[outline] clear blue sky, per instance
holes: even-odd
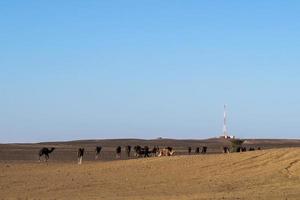
[[[146,138],[166,137],[177,138],[204,138],[218,136],[222,131],[223,103],[228,104],[229,132],[243,138],[299,138],[300,132],[300,54],[300,1],[197,1],[156,0],[112,1],[0,1],[0,142],[18,142],[99,138],[125,138],[129,137]]]

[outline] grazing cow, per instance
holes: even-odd
[[[192,151],[192,148],[190,147],[188,147],[188,154],[190,155]]]
[[[247,150],[247,148],[246,147],[242,147],[242,152],[246,152]]]
[[[208,153],[207,152],[207,148],[208,147],[204,146],[203,145],[201,153],[204,154]]]
[[[230,153],[230,151],[228,147],[223,147],[223,153]]]
[[[255,148],[251,147],[250,146],[249,151],[255,151]]]
[[[172,147],[168,147],[166,148],[165,148],[161,150],[160,151],[159,156],[158,154],[159,157],[166,156],[170,156],[174,155],[175,151],[174,152]]]
[[[80,164],[81,166],[82,162],[82,161],[84,154],[85,149],[83,148],[79,148],[78,151],[77,155],[78,157],[78,164]]]
[[[258,147],[257,150],[261,150],[261,147]]]
[[[235,151],[240,152],[242,151],[241,147],[237,147],[237,150]]]
[[[45,160],[45,162],[47,162],[49,158],[49,154],[50,154],[56,149],[54,147],[50,149],[49,149],[45,147],[43,148],[39,151],[39,161],[41,161],[41,158],[44,154]]]
[[[96,156],[95,155],[95,160],[97,160],[101,155],[100,156],[102,148],[101,146],[97,146],[95,150]]]
[[[129,145],[127,145],[126,148],[127,157],[129,158],[130,156],[131,150],[131,146]]]
[[[118,146],[116,149],[116,158],[119,159],[121,158],[121,146]]]
[[[199,154],[200,152],[200,147],[197,147],[195,151],[196,154]]]

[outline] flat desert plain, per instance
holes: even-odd
[[[48,164],[29,161],[0,161],[0,199],[96,199],[117,200],[122,199],[135,200],[148,199],[154,200],[219,199],[300,199],[300,148],[280,148],[250,152],[226,154],[190,155],[183,155],[167,157],[110,161],[85,161],[82,165],[78,165],[73,162],[56,162],[50,160]]]

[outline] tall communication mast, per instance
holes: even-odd
[[[227,118],[226,107],[228,106],[224,105],[224,114],[223,129],[223,136],[224,138],[228,138],[228,134],[227,123]]]

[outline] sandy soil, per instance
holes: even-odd
[[[117,146],[122,146],[122,154],[121,159],[128,159],[125,153],[124,147],[127,145],[136,146],[134,145],[148,146],[151,148],[155,146],[163,147],[170,146],[174,148],[177,155],[184,155],[188,154],[188,147],[192,147],[194,153],[196,147],[208,146],[208,154],[222,153],[224,146],[230,146],[230,142],[228,140],[213,138],[212,139],[200,140],[177,140],[167,139],[149,140],[127,139],[103,140],[83,140],[67,142],[58,142],[30,144],[0,144],[0,161],[27,161],[34,162],[38,160],[38,152],[43,147],[56,147],[56,149],[50,156],[51,162],[76,162],[78,148],[85,148],[85,152],[84,161],[93,161],[95,157],[95,146],[103,146],[101,154],[101,161],[111,161],[116,159],[115,150]],[[255,148],[260,147],[263,149],[269,149],[291,147],[300,147],[300,140],[261,140],[255,139],[253,140],[246,140],[244,145],[248,150],[251,146]],[[132,159],[133,154],[132,152],[131,157]]]
[[[147,199],[176,200],[195,199],[300,199],[300,148],[285,148],[283,149],[267,150],[243,153],[182,156],[102,162],[85,161],[82,166],[68,162],[49,162],[49,164],[24,161],[0,161],[0,199],[109,199],[113,200],[124,199],[134,200]]]

